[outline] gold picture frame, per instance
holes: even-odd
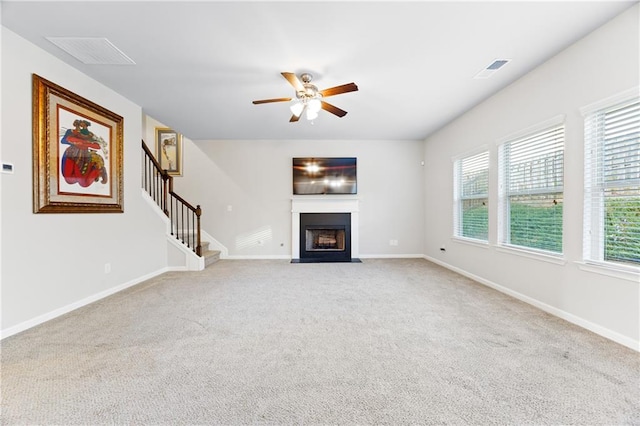
[[[33,213],[123,213],[123,117],[112,112],[33,73],[32,82],[33,116]]]
[[[182,135],[175,131],[169,128],[155,128],[156,134],[156,156],[162,170],[166,170],[169,175],[176,176],[182,176],[182,151],[183,147],[182,140]]]

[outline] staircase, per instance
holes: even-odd
[[[142,140],[143,157],[144,163],[142,181],[143,188],[167,217],[169,221],[169,236],[174,243],[178,242],[187,254],[203,260],[195,262],[196,270],[200,270],[217,262],[220,258],[221,251],[210,249],[210,242],[201,240],[200,218],[201,214],[201,209],[199,205],[194,207],[180,196],[173,191],[173,177],[169,175],[167,171],[162,169],[160,165],[144,142]],[[188,265],[192,265],[192,261],[187,261]]]
[[[217,250],[209,250],[209,247],[210,243],[208,242],[203,242],[202,245],[203,252],[202,253],[202,257],[204,258],[205,262],[205,267],[207,267],[217,262],[220,258],[221,251]]]
[[[207,267],[215,263],[220,259],[221,251],[212,249],[210,247],[211,243],[208,241],[201,241],[201,256],[204,260],[204,266]]]

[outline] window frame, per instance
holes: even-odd
[[[498,153],[497,169],[498,175],[498,202],[497,215],[498,223],[497,248],[501,251],[505,251],[524,256],[537,258],[555,263],[564,263],[564,249],[565,245],[564,232],[564,217],[565,213],[564,204],[564,181],[565,177],[564,168],[565,159],[564,152],[564,147],[566,143],[566,129],[565,114],[553,117],[537,124],[513,133],[496,141]],[[562,185],[518,192],[522,195],[535,195],[561,193],[563,197],[561,248],[559,252],[551,250],[511,243],[511,212],[509,197],[518,194],[510,193],[508,186],[509,181],[507,177],[508,171],[505,163],[508,159],[505,152],[507,145],[534,137],[538,134],[543,134],[552,130],[556,127],[562,127],[563,136]]]
[[[453,238],[476,244],[489,245],[489,196],[491,165],[491,154],[489,149],[489,145],[480,145],[475,149],[456,156],[452,158],[453,164]],[[463,202],[467,200],[486,200],[487,214],[487,235],[486,239],[470,237],[462,234],[464,229],[463,222],[464,218],[463,211]],[[463,195],[464,187],[462,180],[463,176],[463,162],[479,155],[486,155],[487,185],[487,191],[481,194],[467,195]]]
[[[622,108],[626,105],[640,102],[640,86],[639,86],[593,103],[579,109],[583,119],[584,141],[584,167],[583,230],[583,240],[582,261],[578,263],[581,269],[601,274],[636,280],[640,277],[640,264],[636,265],[629,263],[605,260],[606,231],[605,226],[605,196],[594,195],[610,188],[617,188],[620,182],[597,181],[599,174],[605,175],[607,170],[603,158],[604,142],[597,139],[597,135],[589,132],[590,120],[597,120],[596,115],[602,115],[617,108]],[[629,179],[633,186],[637,183],[640,187],[640,179]]]

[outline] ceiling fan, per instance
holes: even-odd
[[[301,74],[299,78],[294,73],[286,72],[282,72],[283,77],[293,86],[296,91],[296,96],[297,102],[293,104],[290,108],[293,114],[289,121],[296,123],[305,112],[306,118],[310,120],[316,119],[321,108],[341,118],[345,116],[347,112],[321,99],[348,92],[357,91],[358,87],[354,82],[321,90],[311,83],[312,75],[308,73]],[[279,98],[259,100],[254,100],[253,104],[259,104],[292,101],[291,97]]]

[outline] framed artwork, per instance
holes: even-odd
[[[162,169],[167,171],[169,175],[178,176],[182,176],[182,136],[173,130],[168,128],[156,128],[156,155]]]
[[[33,207],[34,213],[123,213],[123,118],[116,114],[51,82],[33,73]]]

